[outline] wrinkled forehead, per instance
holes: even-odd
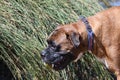
[[[57,29],[53,31],[48,38],[47,41],[54,41],[54,42],[59,44],[61,42],[64,40],[65,40],[66,36],[65,35],[65,31],[61,29]]]

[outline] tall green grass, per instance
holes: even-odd
[[[3,60],[6,64],[10,70],[12,74],[16,80],[112,80],[112,78],[108,72],[102,67],[100,63],[98,63],[92,55],[88,54],[83,56],[83,58],[77,63],[71,63],[65,70],[57,72],[48,68],[44,66],[40,56],[40,52],[46,47],[46,39],[50,33],[57,25],[61,24],[65,24],[79,20],[78,19],[79,15],[89,16],[94,14],[102,9],[99,5],[96,0],[0,0],[0,60]]]

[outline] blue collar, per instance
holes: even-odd
[[[88,36],[88,50],[92,50],[94,45],[94,34],[92,30],[90,25],[89,24],[88,20],[84,17],[83,16],[81,17],[80,15],[80,19],[82,20],[82,23],[83,21],[85,25],[87,30]]]

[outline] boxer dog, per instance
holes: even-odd
[[[41,55],[44,62],[50,66],[55,70],[61,70],[65,68],[69,63],[73,61],[77,61],[85,52],[85,51],[89,51],[93,54],[106,65],[106,67],[114,73],[116,74],[117,78],[117,80],[120,80],[120,7],[112,7],[112,8],[105,10],[102,11],[93,16],[91,16],[87,18],[83,18],[80,20],[76,22],[64,25],[58,26],[50,35],[47,40],[48,46],[46,49],[41,52]]]

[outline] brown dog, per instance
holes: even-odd
[[[120,80],[120,7],[112,7],[112,8],[105,10],[96,14],[96,15],[88,17],[87,19],[89,23],[85,23],[84,21],[80,20],[77,22],[65,25],[59,26],[55,29],[49,37],[47,41],[48,43],[48,47],[44,50],[42,51],[41,55],[44,61],[45,62],[50,65],[51,65],[53,69],[58,70],[60,70],[66,67],[71,61],[76,60],[81,57],[82,54],[86,51],[88,51],[88,44],[89,46],[88,39],[88,31],[85,27],[90,25],[94,34],[94,39],[90,39],[93,41],[92,45],[93,45],[92,49],[89,49],[92,53],[93,54],[103,62],[110,70],[116,74],[117,78],[117,80]]]

